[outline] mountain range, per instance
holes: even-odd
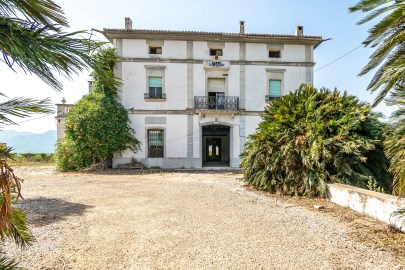
[[[0,130],[0,143],[7,143],[7,145],[13,148],[15,153],[54,153],[56,140],[57,136],[56,130],[50,130],[44,133],[40,134],[33,133],[29,132],[21,132],[10,130]]]

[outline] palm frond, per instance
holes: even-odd
[[[44,99],[40,100],[28,98],[17,97],[1,102],[0,103],[0,126],[10,124],[16,124],[12,119],[11,121],[10,116],[21,118],[24,118],[32,115],[33,114],[49,114],[53,113],[53,108],[52,110],[53,105],[49,99]]]
[[[78,36],[88,34],[87,32],[81,31],[70,33],[53,33],[48,31],[49,28],[17,19],[0,18],[0,49],[3,55],[3,62],[7,64],[10,68],[14,69],[14,66],[18,66],[26,72],[33,73],[56,90],[62,90],[62,86],[55,76],[54,73],[70,78],[72,74],[77,74],[94,63],[94,59],[90,56],[96,49],[100,47],[103,43],[80,37]]]
[[[17,261],[16,263],[14,260],[10,259],[3,255],[0,255],[0,269],[3,270],[19,270],[22,268],[18,267]]]
[[[369,13],[365,18],[358,22],[359,25],[370,21],[384,14],[388,14],[369,30],[369,34],[366,40],[362,43],[377,50],[371,55],[368,64],[363,68],[359,74],[361,76],[366,74],[375,69],[377,69],[367,89],[373,92],[378,91],[378,94],[373,104],[374,107],[379,104],[388,94],[404,84],[405,72],[405,15],[405,0],[362,0],[348,10],[352,12],[360,11]]]
[[[54,1],[50,0],[0,0],[0,16],[9,18],[13,17],[17,17],[21,14],[29,21],[49,27],[55,30],[58,30],[57,24],[68,28],[68,22],[61,7],[57,5]]]

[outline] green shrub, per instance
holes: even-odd
[[[258,128],[255,133],[248,138],[244,151],[241,156],[241,165],[244,171],[244,178],[246,182],[264,190],[291,195],[325,196],[327,187],[326,183],[330,181],[358,186],[364,188],[371,182],[374,189],[383,189],[389,192],[391,188],[392,177],[387,171],[389,162],[384,154],[381,142],[384,125],[378,121],[379,114],[373,113],[369,105],[361,102],[356,98],[345,93],[341,94],[336,90],[322,89],[318,90],[310,85],[301,85],[298,90],[274,101],[266,108]]]
[[[76,171],[89,166],[95,163],[103,162],[115,154],[128,149],[136,152],[139,148],[140,143],[134,136],[135,132],[130,126],[130,122],[128,116],[127,111],[118,100],[117,87],[119,84],[113,73],[113,69],[116,57],[113,49],[105,49],[96,54],[97,66],[93,73],[93,77],[95,81],[92,91],[71,108],[66,118],[65,125],[65,137],[57,143],[56,157],[57,163],[57,168],[62,171]]]
[[[55,155],[51,153],[12,153],[11,156],[10,163],[14,165],[20,165],[39,164],[50,164],[55,162]]]

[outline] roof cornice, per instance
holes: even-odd
[[[234,42],[241,43],[239,42],[252,43],[274,43],[311,45],[318,46],[324,39],[320,36],[305,36],[287,35],[265,34],[249,34],[227,33],[205,32],[183,31],[148,30],[138,29],[133,29],[129,30],[123,29],[108,29],[104,28],[102,32],[105,37],[111,41],[114,39],[147,39],[170,40],[195,41],[211,41]]]

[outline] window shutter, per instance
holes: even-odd
[[[281,95],[281,80],[270,80],[269,83],[269,96],[274,97],[280,97]]]
[[[160,77],[149,77],[149,87],[160,87],[161,89],[162,85],[162,78]]]

